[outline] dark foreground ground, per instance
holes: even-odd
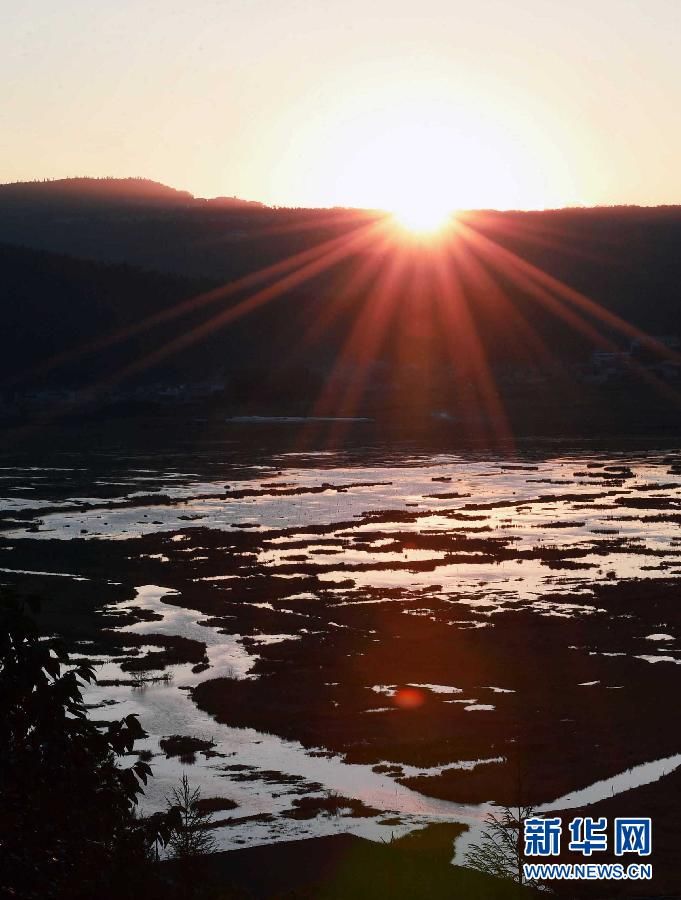
[[[582,897],[588,900],[605,900],[609,898],[632,897],[680,898],[679,880],[681,869],[681,853],[679,849],[679,798],[681,794],[681,774],[678,770],[655,782],[629,790],[622,794],[591,805],[587,808],[555,812],[563,818],[564,826],[574,816],[606,817],[610,823],[617,817],[651,816],[654,838],[654,879],[648,883],[641,882],[635,887],[625,881],[617,882],[581,882],[579,894],[568,882],[553,882],[552,887],[555,894],[562,898]],[[627,862],[626,857],[618,859],[610,853],[594,854],[594,861],[605,863]],[[573,854],[564,853],[558,861],[575,863],[585,861]],[[631,861],[644,861],[633,857]]]
[[[446,900],[510,900],[538,895],[534,891],[469,870],[448,865],[446,856],[430,848],[378,844],[349,834],[344,834],[310,840],[294,841],[214,854],[201,858],[197,872],[201,885],[192,896],[229,900],[270,900],[288,898],[292,900],[383,900]],[[183,873],[175,862],[163,863],[163,878],[167,879],[171,890],[182,889]]]

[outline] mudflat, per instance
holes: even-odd
[[[93,717],[111,719],[136,711],[150,737],[139,745],[154,769],[144,809],[157,810],[182,771],[187,771],[213,813],[215,836],[221,849],[350,831],[374,839],[391,839],[430,823],[458,822],[467,827],[455,845],[459,862],[492,803],[566,809],[649,784],[663,786],[681,764],[681,738],[674,711],[680,685],[681,449],[560,442],[491,449],[383,443],[378,436],[341,447],[301,446],[300,429],[281,431],[276,440],[227,425],[217,434],[170,436],[161,453],[140,442],[81,440],[4,452],[0,464],[0,581],[43,598],[41,624],[66,638],[73,655],[98,665],[99,684],[87,691]],[[672,811],[657,803],[661,828]],[[672,864],[654,857],[656,869]]]

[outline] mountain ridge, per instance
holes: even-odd
[[[234,207],[249,206],[264,207],[260,202],[235,197],[222,196],[211,198],[197,197],[190,192],[144,177],[79,176],[67,178],[12,182],[0,184],[0,202],[37,202],[43,200],[51,200],[83,202],[102,202],[128,204],[167,204],[185,206],[196,204],[209,204]]]
[[[38,199],[40,195],[44,197],[77,198],[79,191],[81,196],[93,199],[115,199],[118,193],[121,200],[154,201],[174,201],[180,204],[195,204],[222,206],[241,206],[255,208],[307,211],[336,210],[346,210],[362,212],[377,211],[370,207],[336,206],[331,207],[321,206],[309,207],[297,205],[271,206],[261,201],[234,196],[220,195],[209,197],[198,196],[187,190],[175,187],[145,176],[70,176],[61,178],[49,178],[7,182],[0,182],[0,200],[19,198]],[[677,212],[681,216],[681,203],[657,204],[634,204],[619,203],[589,205],[579,204],[556,207],[520,209],[472,208],[459,211],[464,215],[472,214],[527,215],[550,213],[576,214],[626,212],[634,213],[638,211],[652,213]]]

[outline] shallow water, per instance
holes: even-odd
[[[478,823],[487,811],[487,806],[464,806],[426,797],[401,785],[388,776],[374,773],[371,766],[345,764],[339,756],[313,756],[299,744],[253,730],[220,725],[193,704],[183,689],[202,680],[206,676],[193,674],[189,666],[175,666],[173,684],[137,688],[88,686],[84,697],[92,709],[104,708],[119,717],[135,713],[151,736],[136,746],[153,751],[153,774],[142,803],[142,809],[148,813],[165,808],[165,798],[184,771],[188,771],[193,785],[201,789],[203,796],[228,796],[239,804],[238,816],[283,812],[290,807],[291,795],[286,793],[285,776],[294,776],[319,785],[315,793],[334,792],[363,800],[370,806],[401,816],[404,824],[390,827],[396,835],[435,819]],[[216,668],[210,676],[247,677],[252,662],[237,640],[231,642],[213,629],[200,625],[202,617],[164,604],[162,598],[172,592],[157,585],[140,586],[133,607],[163,615],[163,621],[145,622],[123,628],[139,633],[176,634],[199,637],[208,643],[211,662]],[[350,830],[376,839],[386,832],[378,816],[363,820],[317,819],[305,824],[295,820],[280,819],[275,823],[248,823],[238,828],[225,828],[215,831],[219,846],[224,849],[247,842],[255,843]],[[167,759],[159,747],[160,735],[184,734],[215,742],[213,752],[221,756],[206,761],[200,756],[190,768],[175,758]],[[273,785],[257,781],[240,784],[229,781],[223,766],[246,766],[266,772],[277,771],[282,774],[282,783]],[[99,679],[121,679],[127,675],[112,661],[98,669]],[[403,767],[407,774],[438,772],[441,767],[426,769]],[[468,767],[486,763],[487,759],[459,763]]]
[[[94,686],[86,692],[94,713],[109,718],[136,712],[150,736],[141,746],[152,751],[154,776],[144,798],[144,809],[158,809],[184,769],[206,797],[227,796],[240,805],[227,819],[268,814],[274,819],[221,827],[215,832],[221,847],[349,830],[374,838],[408,830],[434,820],[463,821],[473,828],[457,845],[457,860],[475,835],[490,803],[465,805],[429,797],[368,765],[350,764],[338,752],[316,751],[276,735],[220,723],[195,705],[186,689],[212,678],[255,679],[257,661],[269,645],[285,648],[314,634],[350,625],[300,608],[299,603],[317,600],[317,591],[300,590],[299,576],[313,574],[337,611],[390,601],[392,608],[454,630],[496,629],[507,614],[524,610],[542,618],[600,622],[611,614],[594,600],[593,585],[674,577],[681,573],[681,476],[671,469],[675,454],[589,451],[508,459],[421,453],[392,454],[383,463],[358,453],[280,453],[250,460],[215,450],[206,455],[177,453],[168,461],[103,454],[88,467],[76,458],[71,466],[3,466],[0,480],[2,532],[0,579],[39,578],[49,593],[52,581],[102,579],[110,585],[122,578],[135,597],[105,611],[121,614],[121,631],[184,636],[205,644],[209,668],[196,673],[188,663],[167,666],[173,680],[166,684]],[[192,601],[182,606],[184,591],[198,591],[199,602],[246,583],[263,572],[291,579],[291,590],[270,601],[243,603],[264,615],[255,625],[238,626],[230,634]],[[634,635],[608,634],[608,645],[588,647],[591,656],[633,660],[659,671],[675,670],[681,659],[676,623],[657,618]],[[96,570],[59,569],[59,557],[73,540],[117,544],[158,537],[158,546],[143,554],[157,583],[141,583],[100,561]],[[405,679],[406,684],[481,719],[496,714],[520,689],[505,683],[468,686]],[[655,780],[681,763],[681,757],[667,753],[558,799],[547,796],[545,808],[570,808]],[[310,794],[331,791],[362,800],[382,813],[362,819],[322,815],[304,822],[281,815],[306,788]],[[255,544],[243,553],[243,571],[225,571],[215,547],[202,547],[198,529],[252,535]],[[199,753],[191,766],[161,753],[158,740],[175,733],[215,741],[212,757]],[[490,748],[489,754],[423,767],[400,762],[400,777],[436,776],[445,769],[498,765],[502,758]],[[365,684],[379,702],[366,710],[378,717],[402,715],[392,701],[398,684]],[[612,680],[574,678],[575,692],[621,688],[614,667]],[[98,656],[100,680],[131,679],[113,658]],[[34,549],[34,565],[11,564],[27,543]],[[177,589],[180,551],[192,569]],[[126,623],[129,611],[162,617]],[[465,544],[476,539],[497,541],[497,546]],[[453,550],[437,544],[438,537],[452,541]],[[270,628],[264,614],[278,614]],[[250,780],[234,777],[247,770]]]

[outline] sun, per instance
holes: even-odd
[[[451,223],[454,213],[453,209],[447,204],[435,197],[420,197],[407,200],[393,208],[392,213],[395,221],[400,228],[416,236],[423,237],[433,236],[441,232]]]

